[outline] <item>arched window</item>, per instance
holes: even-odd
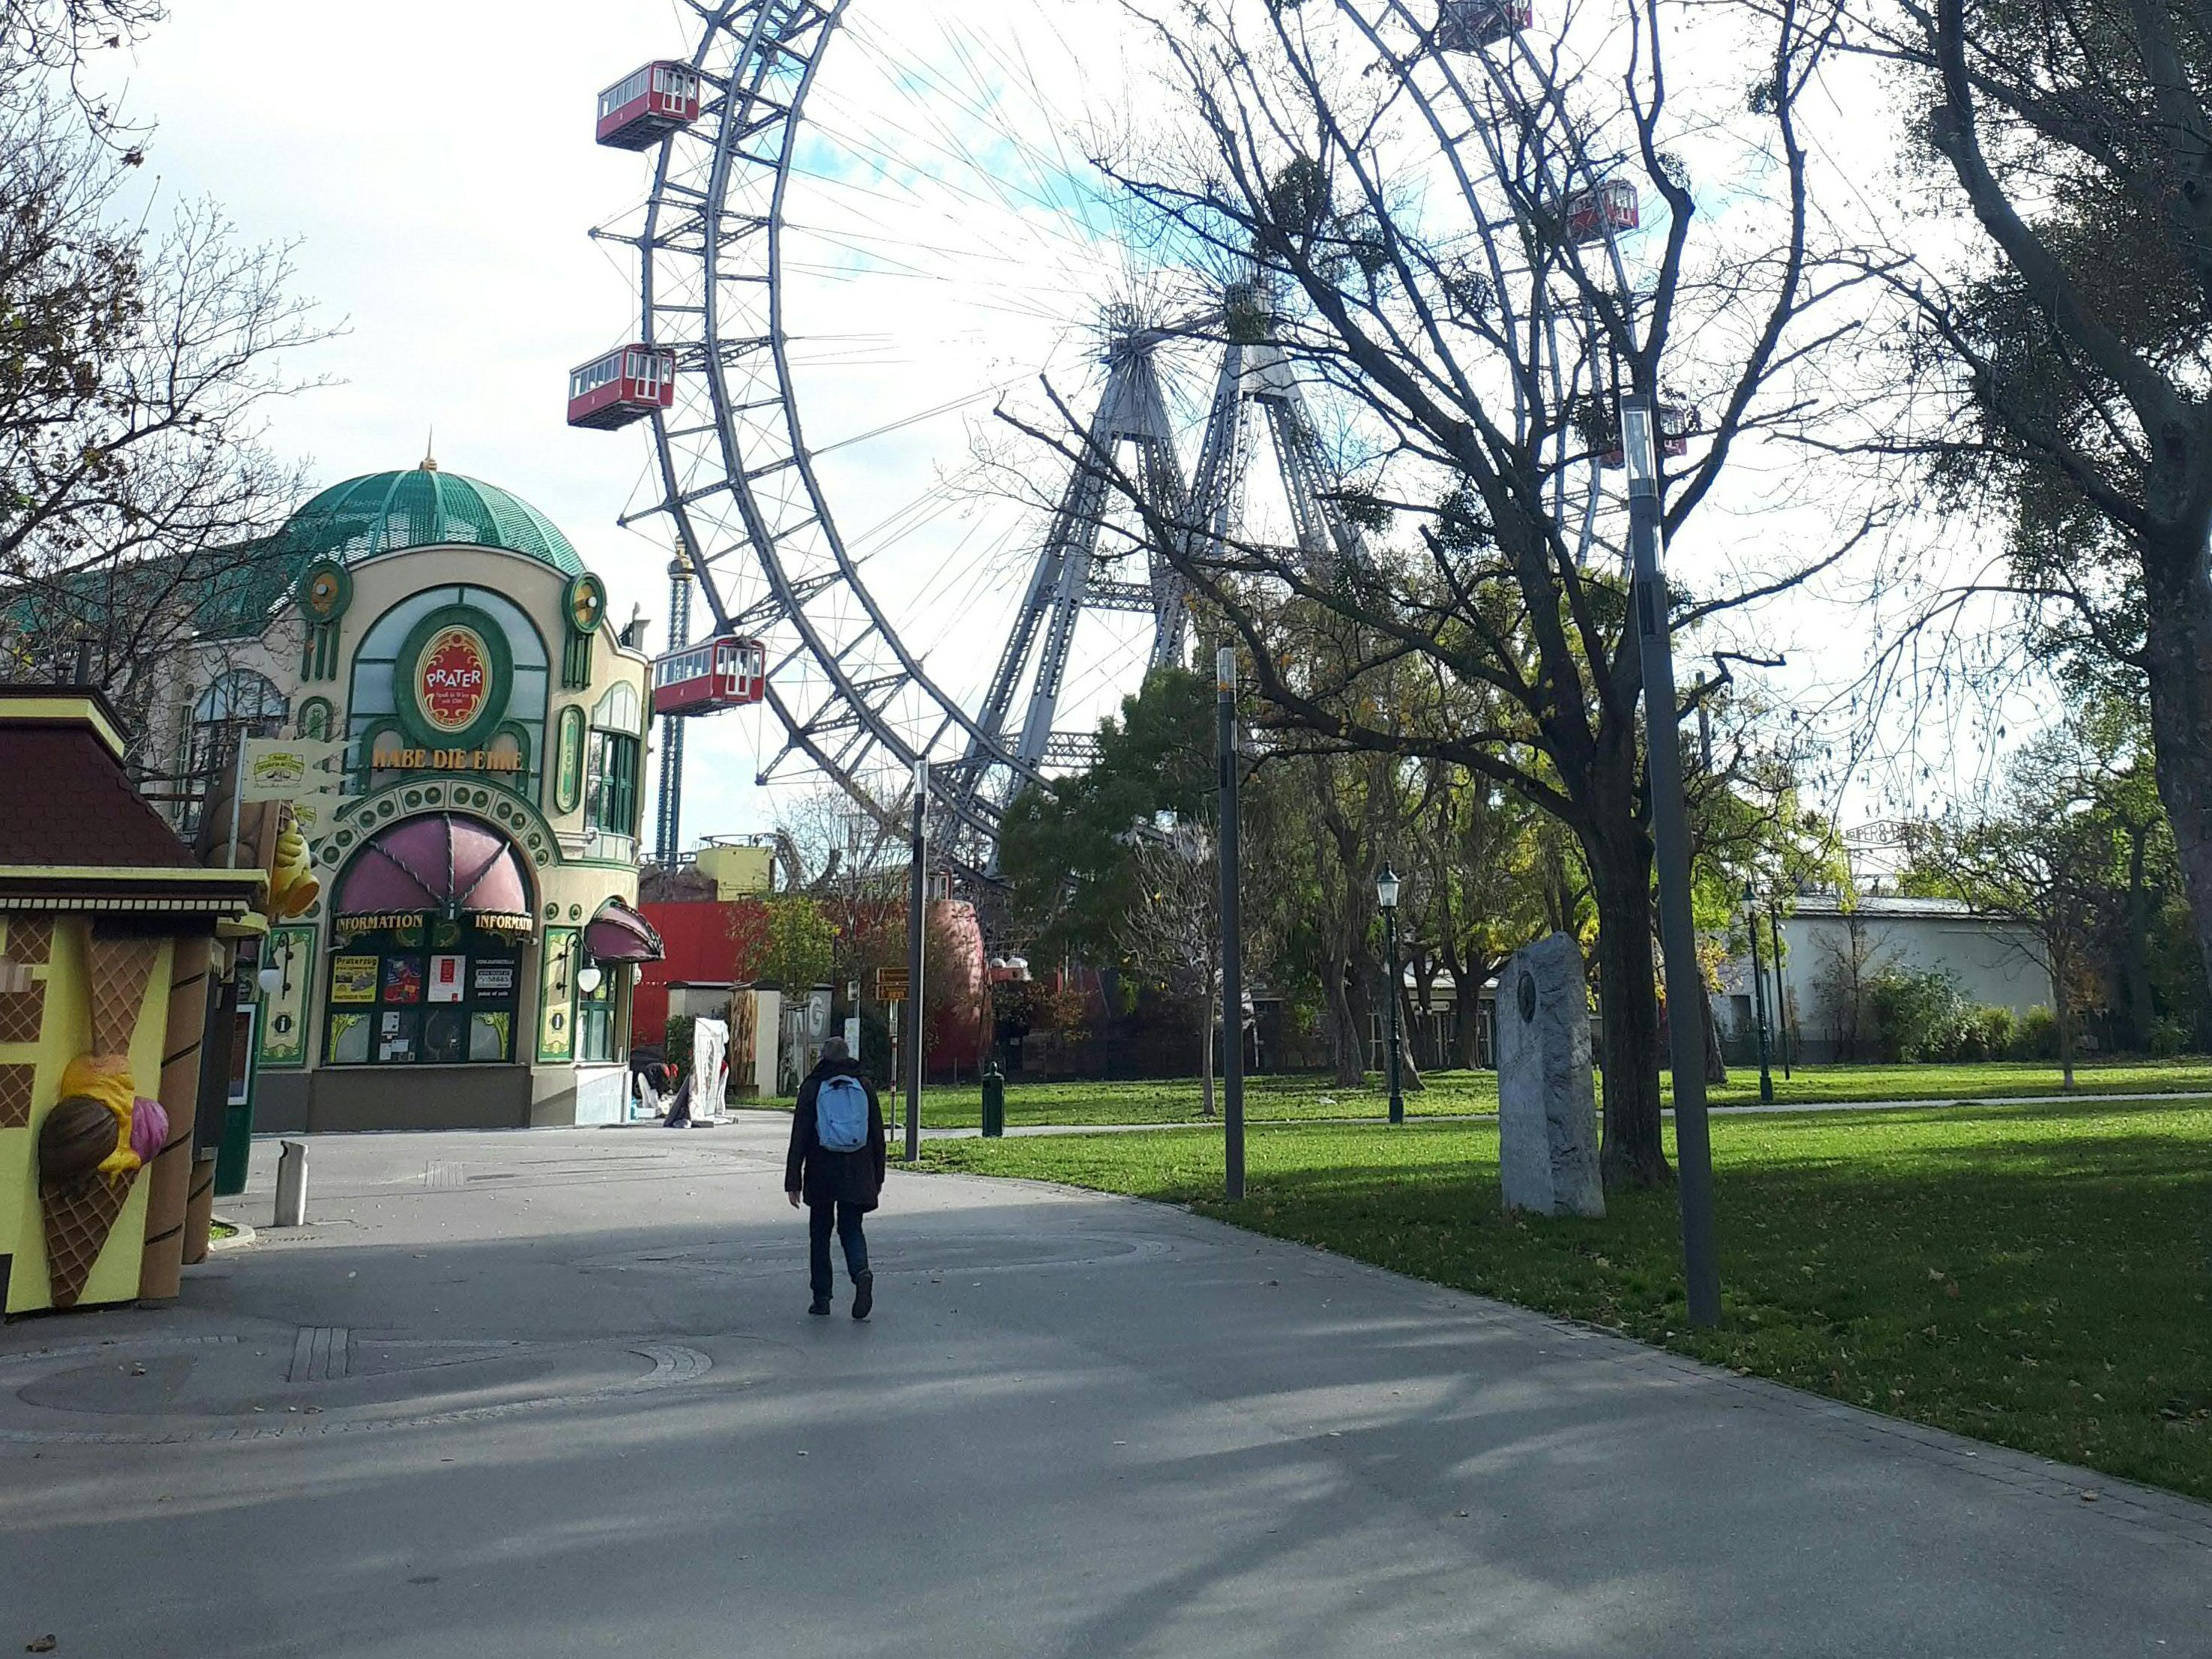
[[[218,675],[204,690],[194,705],[184,770],[186,787],[191,798],[187,809],[187,832],[197,826],[198,806],[205,799],[210,782],[234,761],[240,738],[280,735],[290,713],[289,701],[267,678],[250,669],[233,669]]]
[[[593,709],[589,742],[586,809],[586,828],[608,835],[628,837],[637,834],[640,802],[639,776],[641,759],[642,703],[635,688],[626,681],[615,684]]]

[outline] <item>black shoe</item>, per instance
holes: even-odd
[[[810,1315],[817,1316],[827,1316],[831,1311],[830,1302],[825,1297],[817,1297],[811,1304],[808,1310]]]
[[[872,1272],[865,1272],[855,1279],[855,1294],[852,1310],[852,1317],[855,1320],[865,1320],[869,1317],[872,1305]]]

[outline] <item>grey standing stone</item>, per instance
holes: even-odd
[[[1569,935],[1556,933],[1513,955],[1499,976],[1497,1015],[1502,1188],[1505,1208],[1542,1214],[1601,1217],[1605,1212],[1598,1161],[1595,1097],[1589,1040],[1589,1007],[1580,949]]]

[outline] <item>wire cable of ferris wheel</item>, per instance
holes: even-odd
[[[963,86],[928,63],[902,55],[868,23],[848,21],[847,35],[881,65],[896,71],[890,77],[906,103],[919,112],[946,143],[933,145],[951,159],[958,160],[995,185],[1000,182],[997,170],[985,167],[978,156],[951,132],[938,111],[945,102],[993,130],[994,136],[1034,162],[1045,177],[1073,178],[1049,103],[1040,96],[1036,108],[1054,134],[1056,155],[1048,155],[1023,128],[1004,118],[1008,112],[999,93]],[[939,35],[963,64],[973,64],[978,41],[974,32],[939,19]],[[1041,206],[1063,210],[1066,204],[1024,190]],[[926,143],[929,141],[908,129],[908,136]]]
[[[971,296],[968,307],[1050,321],[1069,321],[1065,305],[1054,307],[1046,296],[1060,296],[1077,290],[1080,281],[1094,273],[1098,264],[1094,249],[1090,258],[1048,267],[1024,263],[1014,254],[981,254],[956,248],[918,242],[910,235],[807,225],[803,234],[872,263],[867,270],[817,263],[786,255],[784,270],[842,283],[892,277],[959,288],[972,295],[997,295],[989,302]],[[963,269],[951,263],[933,270],[884,251],[892,248],[940,254],[949,262],[964,258],[990,264],[1009,273],[1006,280],[994,280],[975,268]]]
[[[800,163],[793,170],[823,189],[874,202],[891,214],[932,218],[958,233],[951,246],[933,241],[919,244],[927,251],[963,260],[1000,260],[1034,273],[1038,259],[1067,274],[1095,270],[1101,240],[1079,197],[1073,204],[1060,196],[1024,191],[1034,210],[1008,199],[1003,170],[990,167],[930,112],[923,118],[936,131],[924,131],[889,114],[878,105],[849,111],[857,127],[904,137],[914,147],[937,154],[988,186],[988,192],[941,173],[929,176],[933,191],[955,199],[956,207],[912,191],[898,193]],[[896,153],[875,140],[831,125],[817,115],[814,129],[824,140],[859,159],[872,161],[882,173],[908,171],[915,166],[913,155]],[[1031,252],[1019,255],[1009,247],[980,250],[974,246],[977,210],[1012,218]],[[885,233],[884,240],[908,251],[918,245],[911,230],[900,234]],[[823,105],[836,106],[840,94],[822,88],[815,94]],[[1040,286],[1033,274],[1025,284],[1032,293]],[[827,234],[826,227],[794,226]],[[848,230],[845,234],[864,238],[865,231]],[[1031,148],[1016,137],[1016,149]]]
[[[890,251],[940,256],[943,259],[1028,273],[1024,291],[1035,293],[1038,265],[1011,252],[999,252],[921,240],[910,231],[876,230],[860,225],[842,227],[787,221],[787,232],[842,246],[854,254],[880,262],[880,268],[863,272],[836,266],[821,267],[821,274],[835,278],[849,278],[866,275],[901,273],[936,281],[953,275],[950,271],[933,268]],[[825,180],[833,188],[871,195],[891,206],[903,205],[903,198],[861,191],[847,181]],[[1068,268],[1087,270],[1096,267],[1096,247],[1078,249],[1089,257]],[[961,270],[955,279],[966,283],[978,280],[972,270]],[[786,270],[795,268],[787,258]]]
[[[1028,258],[1011,249],[984,249],[921,240],[911,232],[873,231],[865,226],[838,228],[789,222],[788,229],[829,241],[878,245],[855,246],[850,250],[901,267],[917,277],[933,275],[926,267],[884,251],[888,248],[932,254],[977,265],[991,264],[1028,274],[1022,290],[1028,295],[1054,291],[1054,284],[1036,276],[1040,265],[1066,277],[1086,274],[1097,268],[1100,245],[1068,237],[1057,247],[1045,241],[1035,219],[1002,204],[994,204],[967,191],[949,191],[983,213],[998,212],[1012,217],[1036,240],[1040,258]],[[887,222],[896,215],[921,215],[942,220],[946,227],[974,230],[974,222],[958,218],[950,210],[928,204],[917,197],[900,195],[848,179],[794,168],[794,175],[809,179],[825,192],[866,200],[886,210],[879,222]],[[963,273],[957,280],[975,282],[973,271]]]
[[[817,458],[864,442],[869,441],[981,401],[983,398],[996,396],[1030,378],[1027,370],[1014,377],[986,386],[860,434],[821,446],[810,446],[810,453]]]
[[[836,88],[817,88],[822,104],[854,123],[857,131],[851,131],[810,112],[810,127],[820,142],[842,149],[857,158],[874,161],[886,174],[914,170],[914,155],[887,149],[881,143],[859,136],[859,131],[884,131],[959,167],[967,175],[982,181],[988,190],[959,185],[940,174],[929,174],[931,183],[979,207],[994,205],[1019,215],[1021,207],[1008,198],[1005,169],[989,167],[945,125],[940,115],[908,93],[904,102],[922,118],[922,128],[900,120],[882,106],[848,101],[852,95]],[[1030,189],[1017,189],[1036,208],[1065,217],[1070,204],[1060,197]],[[793,168],[798,175],[831,183],[855,184],[851,179],[822,173],[816,167],[795,160]],[[1019,152],[1034,150],[1026,141],[1000,130],[994,132]],[[1030,159],[1048,164],[1044,170],[1050,173],[1057,167],[1057,161],[1036,151]],[[1024,217],[1023,222],[1035,228],[1039,222]]]

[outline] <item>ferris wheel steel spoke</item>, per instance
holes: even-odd
[[[1342,556],[1352,547],[1325,489],[1326,462],[1279,348],[1232,347],[1211,400],[1170,397],[1155,353],[1173,332],[1118,336],[1088,428],[1097,453],[1069,470],[975,713],[934,680],[862,575],[875,551],[922,535],[949,549],[929,574],[933,605],[951,600],[971,626],[990,604],[1021,525],[986,535],[983,518],[956,536],[944,520],[963,503],[963,486],[940,478],[848,541],[841,532],[817,462],[1000,397],[1092,336],[1102,270],[1134,285],[1113,208],[1050,120],[1048,148],[1020,130],[1016,101],[1052,108],[1024,41],[940,20],[934,61],[901,60],[890,33],[846,21],[853,0],[686,0],[699,30],[690,64],[710,90],[697,121],[662,141],[635,233],[599,233],[636,252],[641,340],[675,354],[675,405],[653,416],[658,497],[623,515],[625,526],[665,514],[715,627],[767,640],[772,664],[763,699],[782,740],[757,775],[763,784],[802,764],[830,777],[887,824],[905,810],[914,762],[950,750],[960,758],[931,769],[932,803],[956,865],[981,875],[994,865],[999,817],[1021,787],[1097,757],[1096,734],[1058,729],[1073,696],[1127,686],[1143,665],[1181,660],[1188,628],[1188,596],[1170,559],[1109,511],[1123,454],[1147,507],[1222,543],[1234,533],[1253,448],[1245,418],[1254,402],[1264,406],[1302,544]],[[1021,372],[825,444],[807,444],[794,376],[920,368],[994,343],[994,321],[940,338],[793,330],[786,282],[896,284],[957,290],[959,316],[1012,319],[1032,357]],[[880,99],[819,84],[824,56],[842,39],[885,81]],[[1177,444],[1203,424],[1198,473],[1187,487]],[[822,208],[795,221],[785,210],[796,179]]]
[[[720,629],[741,617],[792,641],[767,699],[787,734],[786,754],[802,753],[878,811],[882,801],[858,773],[868,747],[907,765],[957,706],[934,686],[888,626],[838,539],[805,446],[790,382],[796,354],[781,325],[780,212],[792,173],[799,116],[844,6],[747,0],[699,9],[707,27],[693,64],[725,91],[696,125],[664,143],[639,246],[644,276],[640,303],[647,341],[678,347],[679,405],[702,411],[655,418],[665,495],[659,509],[671,515]],[[853,726],[856,738],[832,750],[819,740],[834,721]],[[940,712],[915,721],[896,708],[903,696]],[[755,574],[769,591],[749,604],[739,602]]]

